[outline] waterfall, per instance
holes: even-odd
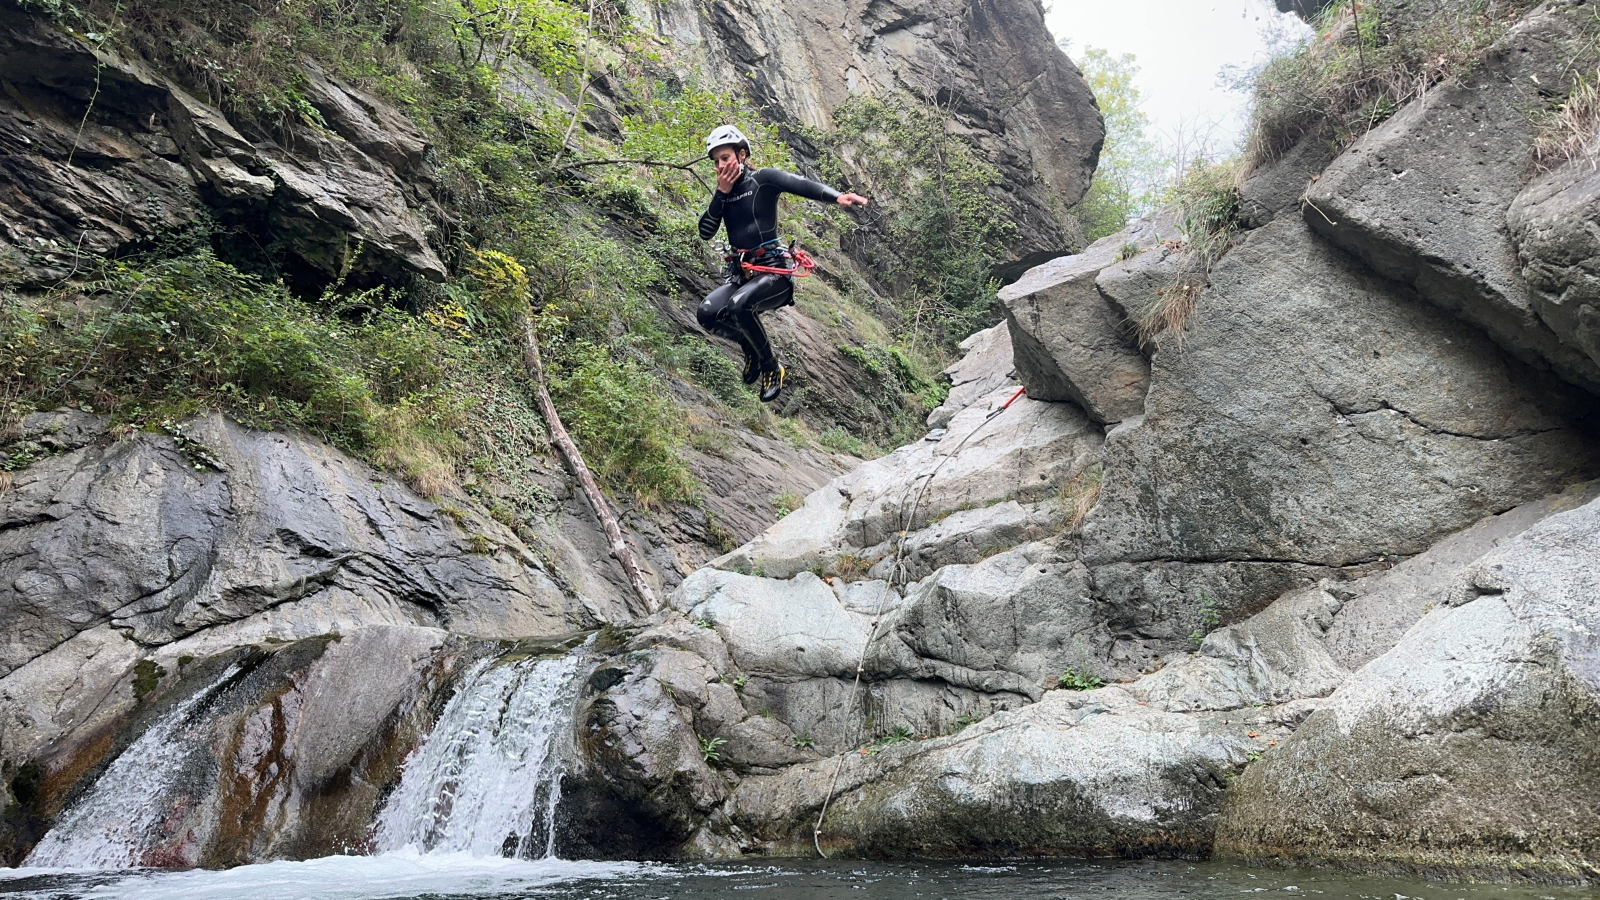
[[[25,866],[111,869],[137,866],[164,836],[161,825],[172,809],[167,801],[192,751],[204,745],[202,736],[189,734],[190,713],[210,698],[239,671],[237,665],[228,667],[212,684],[174,706],[115,759],[84,796],[68,809],[23,862]]]
[[[550,857],[554,855],[554,816],[560,797],[562,770],[571,757],[572,725],[580,661],[576,653],[554,659],[526,659],[514,662],[482,661],[470,670],[443,711],[429,739],[406,762],[401,782],[379,815],[375,831],[375,851],[385,853],[411,848],[427,853],[464,853],[476,856]]]

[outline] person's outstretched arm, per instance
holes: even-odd
[[[842,193],[821,183],[791,173],[776,169],[764,169],[759,174],[764,182],[780,189],[785,192],[823,203],[837,203],[842,206],[865,206],[868,202],[867,198],[853,193]]]

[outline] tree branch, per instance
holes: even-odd
[[[703,177],[693,168],[698,159],[690,162],[681,164],[649,159],[604,159],[602,160],[592,160],[570,163],[553,168],[550,172],[559,172],[588,167],[606,165],[637,165],[686,171],[695,177],[702,187],[709,189],[709,185]]]
[[[612,554],[616,557],[639,600],[643,609],[630,602],[630,611],[637,615],[648,615],[659,609],[659,603],[638,565],[631,548],[625,540],[615,515],[558,414],[548,391],[536,334],[531,317],[523,317],[523,361],[535,384],[535,399],[548,427],[552,439],[584,493],[606,533]]]

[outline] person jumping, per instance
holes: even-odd
[[[737,342],[745,355],[744,384],[760,383],[760,401],[772,402],[782,391],[786,370],[778,361],[757,315],[793,304],[794,276],[769,272],[745,273],[744,262],[768,268],[794,269],[794,259],[780,244],[777,232],[777,206],[780,195],[788,193],[825,203],[836,203],[847,208],[868,205],[868,199],[853,193],[842,193],[822,184],[775,168],[749,169],[750,142],[735,126],[721,126],[705,139],[707,154],[716,166],[717,184],[708,208],[699,221],[700,238],[710,241],[724,223],[731,251],[727,281],[709,294],[697,311],[698,322],[709,332]]]

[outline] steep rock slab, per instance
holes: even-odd
[[[1309,190],[1303,217],[1311,226],[1364,259],[1385,276],[1413,285],[1421,296],[1481,327],[1495,340],[1527,363],[1550,367],[1558,375],[1593,392],[1600,392],[1600,366],[1576,344],[1565,343],[1542,317],[1547,311],[1532,302],[1505,219],[1528,169],[1536,125],[1525,111],[1545,106],[1544,85],[1561,85],[1574,61],[1592,53],[1582,20],[1590,15],[1583,5],[1551,4],[1530,15],[1492,48],[1482,65],[1461,84],[1438,88],[1411,104],[1344,153]],[[1571,325],[1558,329],[1572,334],[1577,310],[1570,311]],[[1558,304],[1551,311],[1559,323],[1563,317]]]
[[[1051,498],[1097,460],[1102,439],[1100,432],[1076,406],[1019,398],[1002,411],[1016,390],[1008,386],[992,393],[957,414],[945,430],[862,465],[808,496],[804,505],[752,541],[709,565],[783,579],[803,571],[836,567],[844,556],[872,566],[879,558],[859,558],[869,547],[885,553],[884,543],[901,530],[917,531],[952,513],[1016,500],[1025,503]]]
[[[749,92],[773,120],[826,130],[832,127],[832,112],[856,93],[882,95],[898,90],[939,103],[1002,178],[997,188],[1009,218],[1020,227],[1014,253],[1023,266],[1064,252],[1082,239],[1077,227],[1064,212],[1086,192],[1103,142],[1104,128],[1097,106],[1081,74],[1049,35],[1039,0],[937,0],[913,3],[900,0],[833,0],[801,5],[758,0],[736,0],[709,5],[678,0],[654,5],[646,20],[702,65],[682,70],[686,80],[710,71],[726,86]],[[865,186],[892,194],[897,185]]]
[[[236,625],[241,640],[296,639],[367,623],[431,625],[488,637],[563,633],[588,617],[576,599],[565,596],[514,536],[494,532],[496,551],[486,556],[469,552],[467,535],[434,506],[325,446],[286,435],[249,431],[215,417],[188,424],[184,443],[151,434],[116,440],[103,436],[16,473],[15,486],[0,499],[0,674],[7,673],[83,631],[105,623],[128,631],[142,645],[164,644],[215,626]],[[42,434],[78,417],[38,414],[28,423]]]
[[[944,403],[928,415],[927,425],[934,429],[947,427],[955,415],[991,393],[1002,389],[1011,382],[1011,373],[1015,369],[1010,329],[1003,323],[969,336],[958,345],[964,354],[962,359],[942,371],[951,380],[951,389]]]
[[[1166,338],[1155,356],[1146,417],[1113,430],[1107,438],[1105,487],[1084,528],[1083,560],[1093,567],[1162,560],[1189,563],[1247,561],[1253,564],[1345,566],[1388,554],[1409,555],[1483,517],[1584,480],[1598,464],[1592,443],[1573,421],[1588,411],[1588,398],[1508,358],[1477,331],[1429,305],[1420,305],[1360,271],[1291,216],[1255,231],[1217,266],[1181,345]],[[1265,596],[1233,598],[1245,606]]]
[[[67,277],[87,255],[110,255],[186,228],[220,222],[252,230],[259,246],[279,242],[292,269],[310,274],[314,285],[345,273],[359,280],[391,280],[403,273],[441,281],[447,270],[431,242],[432,222],[443,219],[421,135],[396,109],[311,67],[307,70],[306,99],[326,117],[328,129],[288,125],[294,138],[284,146],[245,138],[226,116],[144,66],[63,32],[43,19],[8,6],[0,11],[0,79],[9,85],[0,102],[0,277],[49,284]],[[353,239],[363,247],[359,256],[347,259]]]
[[[1393,649],[1356,673],[1283,747],[1246,772],[1232,796],[1217,835],[1218,850],[1252,856],[1285,856],[1549,879],[1592,879],[1600,869],[1600,655],[1600,549],[1600,501],[1548,518],[1479,561],[1458,584],[1432,595],[1437,605]]]
[[[1582,351],[1591,361],[1600,362],[1600,273],[1600,152],[1582,156],[1532,182],[1512,203],[1506,218],[1522,264],[1521,272],[1531,290],[1532,303],[1543,321],[1567,344]]]

